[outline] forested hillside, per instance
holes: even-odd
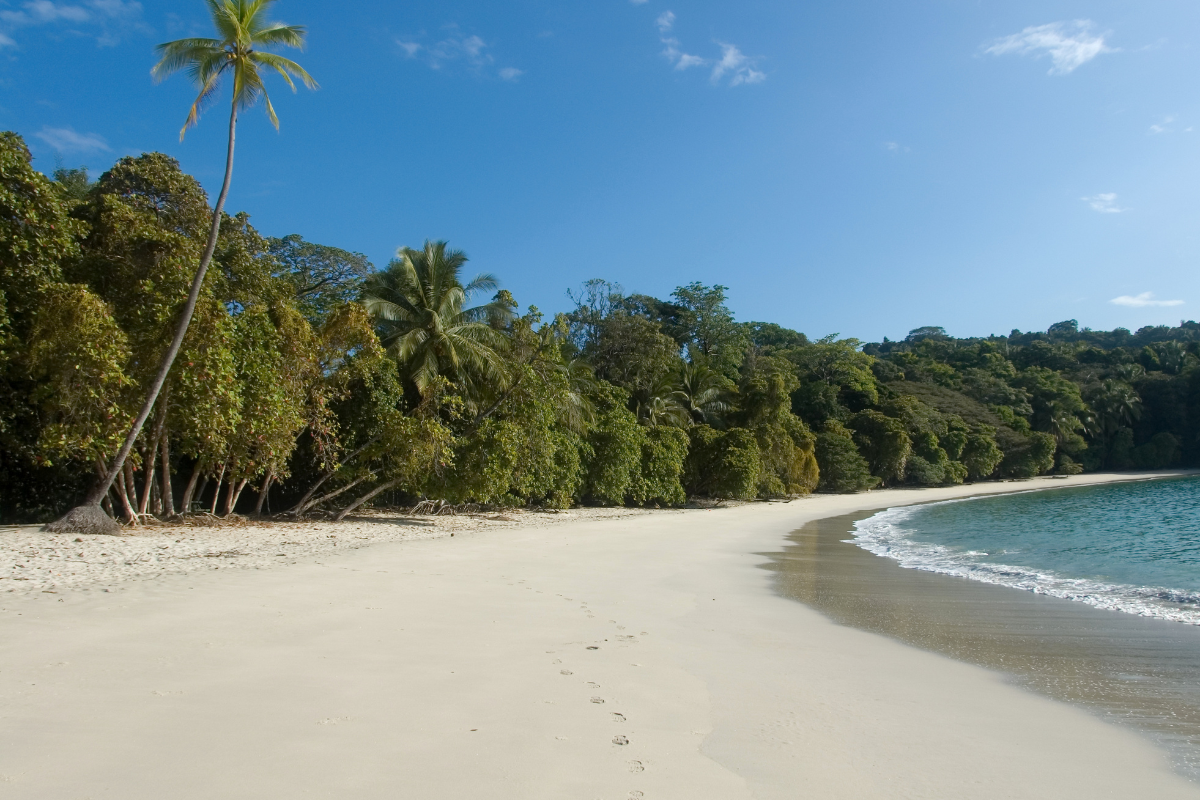
[[[957,340],[937,328],[918,328],[902,341],[867,344],[832,336],[817,340],[774,324],[736,322],[725,303],[724,286],[683,285],[665,300],[632,293],[598,279],[569,294],[574,310],[551,318],[518,304],[495,275],[473,275],[463,254],[438,241],[402,251],[381,270],[357,254],[291,237],[263,237],[243,214],[224,217],[214,260],[181,350],[133,454],[103,503],[107,513],[128,523],[187,512],[344,515],[367,504],[431,501],[561,507],[577,504],[675,505],[689,497],[755,498],[906,484],[931,485],[1056,472],[1196,465],[1200,455],[1200,325],[1098,333],[1060,322],[1045,333]],[[205,243],[212,212],[202,188],[172,158],[158,153],[122,159],[94,182],[84,169],[37,173],[19,135],[0,134],[0,520],[48,521],[78,502],[116,453],[166,347]]]

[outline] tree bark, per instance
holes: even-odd
[[[128,494],[127,487],[126,473],[124,470],[119,477],[117,484],[118,492],[118,496],[122,503],[126,524],[136,524],[136,516],[133,505],[130,501]]]
[[[236,490],[234,487],[234,480],[231,476],[230,483],[230,494],[227,503],[225,514],[227,516],[235,511],[240,495],[248,483],[248,479],[243,479],[236,484]]]
[[[334,518],[335,521],[341,521],[350,512],[385,491],[400,483],[401,479],[397,478],[382,484],[358,499],[337,513]]]
[[[164,517],[174,517],[176,513],[174,508],[173,489],[170,464],[169,432],[164,425],[161,435],[160,453],[161,492]]]
[[[147,515],[150,505],[156,472],[156,466],[158,446],[158,439],[156,435],[145,452],[144,472],[142,493],[139,504],[139,515]]]
[[[255,516],[261,516],[264,503],[268,495],[271,484],[274,478],[274,473],[272,469],[268,469],[262,485],[259,491],[255,509]]]
[[[380,440],[381,436],[376,435],[339,462],[337,468],[326,471],[308,490],[296,505],[286,513],[291,516],[298,516],[303,513],[314,504],[308,504],[309,500],[324,483],[336,473],[338,468],[351,462],[367,448]]]
[[[304,507],[297,512],[294,510],[288,513],[294,516],[298,516],[319,505],[338,496],[374,476],[369,474],[361,477],[344,486],[307,503]]]
[[[180,349],[196,307],[207,270],[212,259],[218,239],[223,208],[228,195],[232,174],[237,114],[236,91],[230,114],[226,166],[223,184],[215,206],[208,239],[185,305],[180,314],[174,335],[163,357],[158,370],[147,391],[147,396],[118,453],[102,479],[98,481],[82,505],[99,508],[100,502],[125,464],[138,436],[151,413],[173,363]],[[59,520],[63,528],[69,528],[72,511]]]
[[[211,514],[216,515],[220,496],[222,488],[224,476],[228,462],[226,460],[222,465],[217,477],[215,489],[211,509]]]
[[[202,472],[203,461],[202,457],[195,462],[192,473],[186,486],[181,501],[181,513],[190,513],[194,494]],[[202,496],[203,486],[200,491]]]

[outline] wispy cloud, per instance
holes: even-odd
[[[146,32],[150,30],[142,21],[142,5],[134,0],[85,0],[81,3],[60,3],[49,0],[31,0],[22,4],[18,10],[7,9],[0,12],[0,25],[10,32],[20,28],[50,25],[77,26],[85,30],[71,29],[75,32],[94,37],[99,45],[114,45],[119,42],[121,34],[131,30]],[[0,46],[12,46],[17,43],[5,32],[0,32]]]
[[[888,141],[883,143],[884,148],[889,152],[895,154],[911,152],[911,148],[894,141]]]
[[[1185,304],[1183,300],[1155,300],[1153,292],[1145,292],[1134,296],[1125,295],[1114,298],[1109,301],[1111,304],[1129,307],[1171,307]]]
[[[109,151],[110,148],[104,138],[94,133],[80,134],[69,127],[65,128],[54,128],[47,126],[34,135],[59,153],[83,153]]]
[[[744,55],[737,46],[720,42],[716,42],[723,52],[721,58],[709,59],[685,52],[679,39],[672,35],[676,19],[675,14],[668,10],[658,16],[654,22],[660,33],[660,40],[664,47],[662,54],[673,66],[676,71],[684,71],[690,68],[712,65],[711,80],[714,84],[720,83],[727,78],[730,86],[758,83],[766,79],[766,74],[754,68],[755,60]]]
[[[1101,54],[1116,52],[1105,43],[1105,34],[1096,35],[1091,32],[1095,24],[1088,20],[1077,20],[1069,22],[1065,21],[1027,28],[1017,34],[997,39],[986,46],[984,52],[993,55],[1017,54],[1022,55],[1031,55],[1036,58],[1049,55],[1053,65],[1049,71],[1050,75],[1066,75]]]
[[[766,79],[766,74],[753,68],[753,61],[742,53],[739,48],[734,45],[718,42],[723,52],[722,58],[717,62],[712,71],[711,76],[712,82],[718,83],[727,75],[731,76],[729,82],[731,86],[759,83]]]
[[[1095,195],[1081,198],[1084,202],[1087,202],[1092,209],[1100,213],[1110,214],[1121,213],[1127,210],[1117,206],[1117,193],[1100,193]]]
[[[491,72],[496,60],[490,51],[490,45],[478,35],[462,35],[456,25],[449,25],[446,29],[451,35],[431,44],[421,41],[423,36],[397,39],[396,43],[406,58],[422,61],[432,69],[438,70],[455,63],[464,65],[470,70],[480,74]],[[523,70],[511,66],[500,68],[496,74],[503,80],[512,81],[524,74]]]
[[[1175,122],[1175,116],[1166,116],[1160,123],[1152,124],[1149,129],[1149,133],[1156,135],[1173,131],[1170,125]]]

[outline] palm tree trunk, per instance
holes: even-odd
[[[99,504],[125,463],[146,421],[149,417],[181,346],[197,304],[207,270],[212,259],[218,239],[223,209],[229,190],[232,174],[237,114],[236,94],[231,107],[228,136],[226,168],[222,187],[215,206],[208,240],[187,299],[178,321],[173,339],[163,357],[157,373],[148,389],[146,398],[121,447],[104,477],[94,486],[81,507],[74,509],[46,529],[64,532],[72,531],[77,527],[93,527],[96,523],[94,514],[102,514]],[[73,523],[71,518],[78,513],[79,521]]]

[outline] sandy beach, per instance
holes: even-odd
[[[800,603],[775,595],[764,554],[780,550],[788,533],[813,520],[871,509],[963,496],[1129,479],[1130,475],[1089,475],[936,489],[886,491],[699,510],[609,510],[431,519],[377,516],[337,525],[149,529],[131,537],[66,537],[23,528],[0,531],[0,796],[16,798],[518,798],[632,800],[636,798],[1199,798],[1200,788],[1172,772],[1168,757],[1137,735],[1008,684],[1001,675],[834,623]]]

